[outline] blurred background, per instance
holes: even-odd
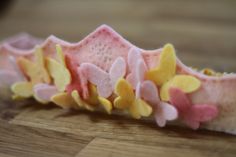
[[[67,41],[76,42],[80,40],[101,24],[107,24],[114,28],[119,33],[132,43],[142,48],[149,49],[153,49],[161,47],[164,43],[173,43],[177,50],[178,55],[184,63],[198,68],[209,67],[219,71],[236,72],[236,0],[118,0],[39,0],[1,0],[0,4],[0,40],[20,32],[27,32],[38,37],[45,38],[53,34]]]

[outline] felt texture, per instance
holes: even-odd
[[[158,90],[156,86],[153,82],[149,81],[144,81],[140,87],[140,91],[143,99],[151,105],[152,105],[155,119],[158,126],[163,127],[166,125],[166,121],[172,121],[178,118],[178,112],[176,108],[172,105],[166,102],[163,102],[160,100]]]
[[[160,56],[159,65],[156,67],[150,70],[146,73],[146,78],[151,81],[155,82],[156,85],[160,86],[160,94],[161,100],[166,101],[170,100],[169,99],[169,93],[168,91],[170,87],[177,87],[187,93],[190,93],[195,91],[200,87],[201,83],[198,79],[192,76],[188,75],[176,75],[176,57],[174,47],[170,44],[166,44],[163,49],[163,51]]]
[[[39,83],[35,85],[34,84],[33,90],[34,98],[41,103],[46,104],[50,102],[52,96],[59,92],[55,86],[54,85],[50,85],[45,83]]]
[[[122,57],[127,60],[128,53],[131,47],[134,47],[141,51],[143,57],[146,63],[151,70],[157,68],[160,64],[160,59],[163,53],[163,49],[147,50],[140,49],[128,42],[108,26],[102,25],[80,42],[76,43],[70,43],[53,36],[48,37],[39,47],[44,50],[44,54],[48,57],[55,58],[55,45],[59,43],[66,54],[72,54],[72,57],[75,58],[77,65],[87,62],[94,64],[103,70],[108,72],[112,64],[117,57]],[[196,90],[188,94],[189,98],[193,104],[203,104],[206,102],[219,106],[220,112],[218,117],[208,123],[204,123],[203,127],[208,129],[221,131],[236,134],[236,127],[235,123],[236,119],[235,115],[236,111],[236,105],[235,107],[236,99],[235,89],[236,87],[236,74],[225,74],[221,77],[209,76],[205,75],[185,66],[177,57],[176,59],[176,74],[190,75],[196,78],[201,82],[201,86]],[[8,60],[4,59],[12,55],[16,58],[24,56],[28,59],[33,60],[34,46],[19,46],[22,44],[8,44],[7,47],[5,43],[0,46],[0,69],[14,71],[9,62],[1,62]],[[168,90],[164,91],[169,95]],[[76,71],[82,73],[80,69]],[[162,93],[160,89],[160,94]]]
[[[115,93],[119,96],[115,98],[114,103],[114,107],[118,108],[119,109],[127,110],[133,118],[138,119],[139,119],[143,116],[145,117],[149,116],[152,112],[152,107],[147,103],[140,98],[135,96],[135,94],[132,87],[125,79],[122,78],[118,80],[115,87]]]
[[[106,98],[108,98],[112,93],[114,89],[115,84],[118,79],[124,77],[124,76],[126,72],[126,64],[125,60],[121,57],[118,57],[112,65],[108,73],[95,65],[90,63],[83,63],[81,66],[88,81],[97,86],[97,88],[99,96]]]
[[[170,97],[170,101],[177,109],[179,113],[179,116],[181,119],[185,124],[193,129],[198,129],[200,125],[200,123],[205,122],[211,121],[213,119],[217,117],[218,113],[218,109],[215,105],[211,104],[203,103],[205,104],[192,104],[191,100],[188,97],[181,89],[177,88],[171,88],[169,89]]]
[[[57,60],[51,58],[47,58],[47,68],[49,72],[49,73],[53,79],[55,85],[60,92],[64,92],[67,86],[70,84],[71,80],[71,76],[69,71],[66,66],[65,57],[59,44],[56,46],[57,50],[57,57],[58,61],[55,61]]]
[[[50,83],[51,81],[51,79],[46,68],[46,60],[41,49],[39,48],[37,48],[35,54],[36,61],[34,62],[22,57],[20,58],[18,58],[17,62],[20,67],[25,75],[28,79],[28,81],[21,82],[17,82],[12,85],[11,89],[15,96],[16,97],[23,97],[27,98],[33,96],[33,86],[38,83],[44,82],[46,83]]]

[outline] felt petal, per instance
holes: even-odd
[[[125,60],[121,57],[118,57],[114,62],[111,67],[109,72],[112,88],[113,90],[118,79],[122,78],[122,76],[123,78],[126,72],[126,64]]]
[[[84,99],[88,98],[89,96],[89,92],[88,81],[83,72],[82,68],[78,67],[77,70],[78,75],[81,82],[82,96]]]
[[[17,65],[16,58],[12,56],[8,56],[10,57],[8,59],[12,66],[13,66],[14,70],[14,72],[18,75],[14,76],[15,78],[13,79],[20,81],[25,81],[25,78],[19,66]]]
[[[111,114],[112,109],[112,105],[110,101],[109,100],[102,97],[98,97],[98,99],[100,103],[104,108],[108,114]]]
[[[141,59],[142,59],[142,55],[140,51],[141,50],[137,50],[139,49],[133,47],[133,49],[132,47],[128,53],[128,63],[129,69],[130,71],[134,71],[134,70],[137,66],[137,61]]]
[[[176,75],[171,82],[171,86],[181,89],[182,91],[186,93],[190,93],[197,90],[200,87],[201,83],[198,79],[192,76],[188,75]]]
[[[126,80],[130,83],[133,89],[135,89],[137,85],[138,81],[136,76],[135,78],[135,73],[131,73],[133,72],[129,73],[126,77]]]
[[[59,93],[55,95],[54,94],[51,98],[51,101],[57,105],[65,109],[74,108],[76,106],[77,106],[75,101],[72,97],[72,96],[65,92],[61,92],[63,93]]]
[[[163,113],[160,109],[156,108],[156,110],[154,116],[156,122],[159,127],[164,127],[166,124],[166,120],[164,116],[163,117]]]
[[[183,122],[189,127],[194,130],[198,129],[200,126],[200,122],[192,119],[193,118],[187,117],[183,119]]]
[[[44,104],[49,103],[51,99],[51,97],[57,93],[58,93],[58,91],[56,87],[55,86],[41,83],[39,84],[34,85],[33,89],[34,95],[34,96],[36,99],[38,101]]]
[[[21,57],[17,59],[17,63],[20,67],[25,75],[29,78],[31,82],[37,83],[41,82],[41,78],[39,77],[40,75],[40,70],[36,64],[29,60],[25,58]]]
[[[215,105],[202,104],[198,104],[200,105],[192,105],[191,109],[192,111],[192,115],[194,118],[196,120],[200,122],[206,122],[211,120],[215,118],[215,116],[216,118],[219,112],[218,109]]]
[[[136,99],[137,98],[141,98],[141,93],[142,95],[141,90],[141,83],[139,82],[136,87],[135,94]]]
[[[24,98],[28,98],[32,96],[33,96],[33,86],[31,82],[16,82],[18,83],[14,83],[11,87],[12,92],[17,96],[23,97]]]
[[[65,60],[66,66],[68,70],[70,73],[71,77],[71,81],[69,85],[67,85],[66,90],[69,94],[74,90],[76,90],[80,93],[82,93],[81,83],[78,71],[77,67],[78,69],[78,67],[76,63],[72,57],[68,55],[65,55]]]
[[[175,88],[170,88],[169,90],[170,96],[170,100],[171,104],[175,106],[180,113],[181,115],[181,113],[185,113],[189,111],[191,106],[191,102],[190,101],[186,95],[181,89]]]
[[[94,107],[93,107],[83,100],[82,99],[79,94],[78,91],[75,90],[71,92],[71,95],[72,97],[79,107],[83,107],[87,109],[87,110],[94,111]]]
[[[169,94],[169,90],[172,84],[171,85],[171,81],[169,81],[165,83],[160,87],[160,96],[162,101],[169,101],[170,97]]]
[[[142,69],[140,69],[138,68],[143,65],[141,64],[144,63],[145,65],[141,52],[136,48],[131,48],[128,54],[128,61],[129,69],[130,73],[128,74],[126,78],[128,82],[132,85],[133,89],[135,89],[137,85],[137,83],[141,81],[140,78],[144,78],[144,76],[138,76],[143,72],[139,72],[139,70],[143,70],[143,66]],[[140,62],[142,63],[139,63]]]
[[[161,102],[160,105],[160,107],[163,113],[163,117],[167,120],[169,120],[169,121],[177,119],[178,115],[178,111],[177,110],[174,106],[169,104],[165,102]]]
[[[36,58],[36,63],[39,69],[40,73],[40,77],[42,77],[42,79],[44,82],[49,84],[51,81],[50,75],[49,74],[46,68],[46,61],[43,55],[42,49],[38,47],[37,46],[35,54]]]
[[[166,44],[164,47],[162,52],[160,56],[159,64],[156,68],[152,69],[146,73],[146,78],[154,82],[159,86],[163,84],[167,81],[171,79],[175,74],[176,70],[176,57],[174,47],[170,44]]]
[[[47,64],[48,62],[47,66],[50,74],[54,81],[54,83],[58,90],[61,92],[65,91],[67,85],[69,85],[71,81],[71,76],[69,72],[64,66],[53,59],[49,58],[47,58]]]
[[[160,102],[160,100],[157,87],[156,86],[152,81],[147,81],[149,80],[145,81],[144,81],[141,86],[141,97],[146,101],[153,105],[155,104],[159,104]]]
[[[98,97],[98,95],[97,90],[95,86],[91,84],[88,85],[89,91],[89,97],[84,100],[87,102],[88,102],[88,104],[95,106],[99,104]]]
[[[131,107],[132,101],[125,99],[121,97],[117,97],[114,101],[114,107],[120,109],[125,109],[129,107],[130,105]]]
[[[133,101],[135,99],[135,95],[134,95],[132,86],[124,79],[122,78],[118,80],[115,87],[115,93],[123,99],[127,100],[128,101]]]
[[[83,72],[87,77],[88,80],[93,84],[97,86],[97,88],[99,96],[101,96],[106,98],[110,96],[111,95],[113,90],[111,85],[110,78],[109,74],[104,71],[98,67],[93,64],[89,63],[84,63],[80,66],[83,68]]]
[[[144,61],[145,60],[141,60],[141,59],[137,61],[136,74],[136,75],[138,82],[143,82],[145,77],[145,73],[147,72],[147,67]]]
[[[141,99],[136,99],[136,101],[135,101],[138,111],[141,116],[148,117],[152,112],[152,107],[147,103]]]
[[[56,48],[57,58],[60,63],[65,67],[66,67],[65,55],[64,54],[60,45],[58,44],[57,43]]]
[[[138,109],[137,105],[134,101],[129,107],[128,110],[131,116],[136,119],[140,119],[141,117],[141,116]]]

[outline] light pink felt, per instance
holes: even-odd
[[[137,84],[140,82],[144,81],[144,77],[146,72],[147,72],[147,67],[144,61],[140,50],[136,48],[133,48],[129,51],[128,56],[128,64],[130,73],[128,74],[126,78],[128,82],[132,85],[133,89],[136,89]]]
[[[59,92],[55,86],[53,85],[51,85],[40,83],[41,84],[37,84],[33,87],[34,95],[42,101],[46,102],[50,102],[51,97]]]
[[[109,71],[110,80],[112,87],[113,90],[115,87],[115,85],[118,79],[125,76],[126,72],[126,64],[125,60],[121,57],[118,57],[114,62],[111,67]]]
[[[83,69],[83,72],[89,81],[97,86],[98,94],[103,97],[105,98],[109,97],[112,93],[114,89],[115,84],[117,80],[125,75],[126,71],[126,63],[124,59],[120,57],[118,57],[111,66],[111,67],[108,73],[95,65],[90,63],[85,63],[81,64],[81,68]]]
[[[149,81],[145,81],[141,84],[140,88],[142,88],[137,90],[142,93],[138,94],[142,96],[141,97],[151,105],[152,105],[154,111],[154,115],[156,122],[158,126],[163,127],[165,126],[167,120],[170,121],[177,119],[178,115],[176,108],[168,103],[160,101],[160,100],[157,88],[155,84],[153,82]]]
[[[171,104],[175,106],[177,109],[179,113],[179,117],[181,118],[184,123],[193,129],[198,129],[200,125],[201,122],[205,122],[210,121],[215,118],[218,114],[218,109],[217,107],[213,105],[203,104],[199,104],[193,105],[191,101],[184,92],[177,88],[172,88],[169,90],[170,94],[170,100]]]

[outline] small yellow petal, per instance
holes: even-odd
[[[66,67],[65,57],[61,47],[58,43],[56,46],[56,48],[57,56],[60,63],[65,67]]]
[[[197,90],[200,87],[201,83],[198,79],[192,76],[188,75],[176,75],[171,82],[171,86],[176,87],[180,89],[186,93],[190,93]]]
[[[59,91],[63,92],[68,84],[70,84],[71,80],[71,76],[69,71],[62,65],[53,59],[49,58],[47,58],[47,63],[48,63],[47,65],[49,72],[52,77],[54,81],[54,83]]]
[[[99,104],[98,97],[97,89],[95,85],[91,84],[88,85],[89,91],[89,98],[85,99],[85,101],[89,103],[91,105],[95,106]]]
[[[141,117],[140,112],[139,114],[138,108],[135,102],[133,102],[130,106],[128,110],[132,117],[136,119],[140,119]]]
[[[169,80],[175,75],[176,69],[176,58],[175,51],[173,45],[169,44],[166,44],[163,49],[163,51],[160,56],[159,63],[159,64],[156,68],[152,69],[146,73],[146,79],[151,80],[156,84],[159,86],[163,84]]]
[[[130,106],[132,105],[132,101],[126,100],[128,99],[124,99],[121,97],[117,97],[116,99],[115,97],[114,103],[114,107],[120,109],[126,109]]]
[[[162,85],[160,89],[160,97],[162,101],[168,101],[170,99],[169,94],[169,89],[171,85],[171,80],[167,82]]]
[[[72,96],[65,92],[61,92],[63,93],[59,93],[51,97],[51,101],[57,105],[61,107],[66,109],[73,108],[76,106],[77,106],[76,103],[72,97]]]
[[[169,96],[169,88],[171,87],[175,87],[180,89],[184,92],[186,93],[190,93],[195,91],[200,87],[201,83],[198,79],[192,76],[188,75],[177,75],[173,77],[173,79],[167,82],[162,86],[161,85],[160,94],[161,100],[166,101],[168,101],[170,99]]]
[[[98,99],[100,103],[104,108],[107,112],[109,114],[111,114],[112,108],[112,103],[108,100],[102,97],[98,97]]]
[[[23,71],[30,79],[31,82],[37,83],[41,82],[41,77],[39,77],[40,75],[40,70],[38,66],[33,62],[23,57],[21,57],[17,59],[17,62],[20,67]]]
[[[73,90],[71,93],[72,98],[73,98],[78,105],[78,106],[83,107],[84,105],[84,103],[80,96],[76,90]]]
[[[141,116],[147,117],[151,115],[152,111],[152,107],[147,103],[141,99],[136,99],[135,103],[137,106],[137,108]]]
[[[12,93],[13,92],[15,96],[16,94],[16,98],[19,97],[28,98],[32,96],[33,96],[33,87],[32,83],[28,82],[18,82],[14,84],[11,86]]]
[[[76,103],[78,103],[76,104],[80,107],[86,108],[87,110],[94,111],[94,107],[93,107],[83,100],[82,99],[79,94],[78,91],[74,90],[75,91],[72,91],[71,95]]]
[[[122,78],[118,80],[115,86],[115,93],[123,99],[126,99],[128,101],[132,101],[136,98],[135,97],[132,86],[124,79]]]
[[[46,59],[45,59],[41,48],[37,47],[36,50],[35,54],[36,56],[36,60],[38,67],[40,70],[42,79],[44,82],[49,84],[51,81],[50,75],[49,74],[46,68]]]

